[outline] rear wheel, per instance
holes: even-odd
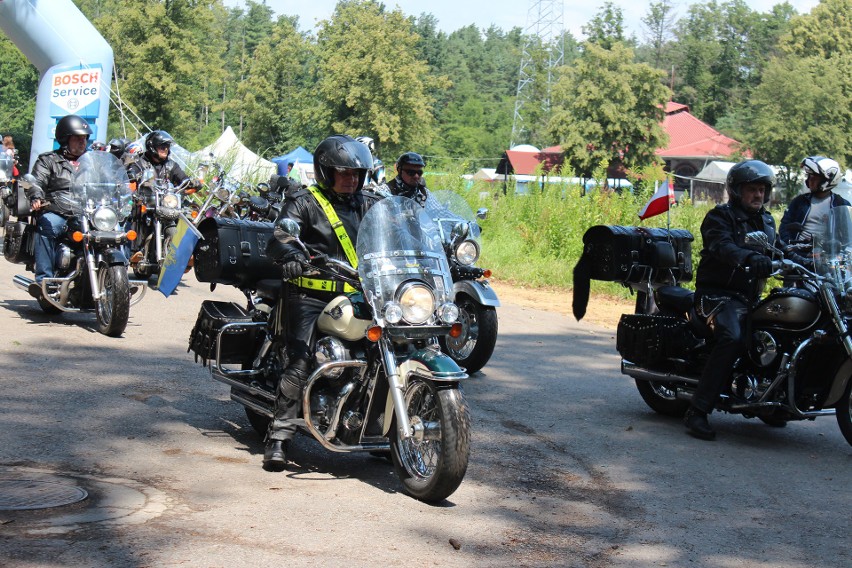
[[[843,396],[836,406],[836,418],[840,429],[847,442],[852,446],[852,376],[848,380]]]
[[[101,294],[97,304],[96,310],[99,332],[107,336],[116,337],[120,336],[125,329],[129,318],[130,296],[130,289],[126,267],[122,265],[107,266],[103,264],[98,271],[98,288]]]
[[[678,417],[682,417],[685,413],[689,406],[689,402],[675,398],[676,393],[675,388],[671,383],[667,383],[635,379],[636,386],[642,398],[648,406],[658,413],[669,416]]]
[[[484,306],[466,295],[459,295],[455,301],[459,309],[459,321],[464,329],[460,337],[454,338],[447,336],[441,337],[439,340],[444,351],[460,366],[466,369],[469,374],[480,370],[489,360],[495,347],[498,333],[498,323],[496,309],[491,306]]]
[[[432,383],[415,378],[407,386],[404,396],[410,421],[416,432],[415,436],[404,440],[400,438],[395,420],[391,432],[391,448],[394,467],[408,494],[424,502],[439,502],[445,499],[457,489],[465,475],[469,457],[470,427],[470,417],[464,395],[458,388],[438,388]]]

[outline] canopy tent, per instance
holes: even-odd
[[[298,146],[296,149],[288,153],[271,159],[277,166],[277,171],[278,175],[288,175],[287,166],[289,164],[294,164],[298,162],[300,164],[313,164],[313,158],[312,154],[301,146]]]
[[[199,160],[205,160],[211,153],[217,162],[224,166],[229,175],[234,178],[242,180],[254,178],[260,181],[265,181],[277,171],[277,165],[273,162],[262,158],[250,150],[239,141],[232,128],[228,126],[219,138],[212,144],[194,153],[193,157]]]

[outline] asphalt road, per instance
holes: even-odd
[[[848,512],[852,509],[852,451],[831,417],[777,429],[741,417],[713,416],[719,440],[709,443],[690,438],[678,421],[656,415],[644,405],[630,379],[620,375],[613,333],[551,312],[520,308],[503,296],[497,350],[488,367],[464,384],[473,419],[472,453],[467,478],[450,500],[439,506],[425,505],[403,494],[389,462],[366,455],[328,453],[304,435],[296,440],[291,471],[272,474],[261,469],[262,445],[228,391],[186,352],[187,339],[203,298],[242,300],[234,290],[220,286],[214,293],[190,276],[171,299],[153,291],[134,309],[124,338],[109,338],[96,333],[93,314],[45,316],[27,293],[12,287],[11,277],[23,268],[0,259],[0,503],[5,491],[41,502],[52,492],[86,491],[87,497],[74,503],[37,510],[0,510],[0,567],[41,567],[440,566],[635,566],[788,567],[852,565]]]

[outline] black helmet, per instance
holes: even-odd
[[[108,146],[108,151],[116,157],[120,159],[126,151],[127,144],[131,141],[126,138],[114,138],[109,141]]]
[[[86,120],[76,115],[67,115],[60,119],[56,125],[55,134],[55,138],[61,147],[67,146],[69,137],[73,135],[84,135],[89,137],[93,134],[91,128]]]
[[[421,155],[414,152],[406,152],[399,157],[396,163],[397,166],[400,167],[407,165],[413,165],[418,166],[425,167],[425,163]]]
[[[726,187],[730,198],[738,202],[741,198],[740,189],[741,185],[747,183],[763,183],[766,187],[764,194],[764,204],[770,200],[772,188],[774,187],[776,179],[773,171],[768,165],[759,160],[747,160],[736,164],[730,170],[726,179]]]
[[[171,146],[174,142],[173,138],[165,131],[157,130],[147,134],[145,145],[146,150],[149,154],[154,155],[156,154],[156,148],[166,145]]]
[[[362,189],[367,172],[371,169],[373,163],[371,154],[367,146],[347,135],[334,135],[325,139],[317,146],[313,156],[316,183],[319,187],[325,190],[331,190],[334,183],[333,168],[359,169],[359,181],[357,189]]]

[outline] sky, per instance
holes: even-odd
[[[417,16],[425,12],[433,14],[437,19],[440,30],[448,33],[471,24],[485,30],[493,24],[506,31],[514,27],[527,28],[527,14],[536,0],[432,0],[428,2],[421,0],[384,0],[384,4],[390,9],[399,8],[407,15]],[[338,0],[266,0],[266,4],[278,15],[298,15],[302,29],[312,29],[317,21],[329,18]],[[579,40],[583,37],[581,29],[603,6],[605,0],[564,0],[564,20],[566,28]],[[612,0],[614,4],[622,8],[627,32],[642,40],[643,32],[641,19],[646,13],[651,0]],[[762,12],[768,11],[782,0],[746,0],[746,4],[754,10]],[[818,4],[820,0],[789,0],[798,13],[806,13]],[[676,18],[685,16],[688,6],[696,2],[685,0],[673,0]],[[224,0],[227,6],[240,6],[245,4],[240,0]]]

